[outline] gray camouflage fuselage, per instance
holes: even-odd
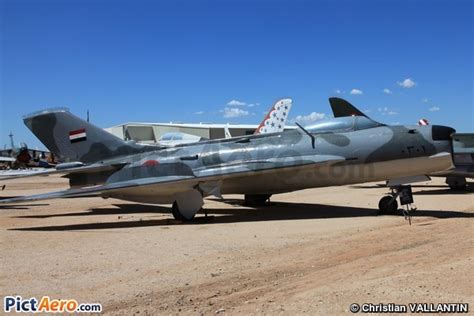
[[[224,178],[219,186],[222,194],[273,194],[314,187],[339,185],[391,179],[427,173],[437,170],[449,168],[451,164],[451,158],[447,156],[438,159],[428,158],[438,153],[451,151],[446,141],[431,141],[431,127],[378,126],[370,129],[340,133],[325,133],[315,134],[315,145],[313,149],[311,138],[298,130],[288,131],[277,134],[196,144],[114,159],[108,163],[127,161],[131,163],[113,174],[107,181],[108,183],[162,176],[189,176],[201,178],[209,176],[237,174],[237,177]],[[144,202],[169,203],[175,199],[167,195],[161,196],[159,191],[152,191],[142,194],[137,191],[133,196],[118,194],[109,196]],[[332,156],[343,158],[331,165],[322,164],[308,170],[307,168],[298,169],[297,165],[302,164],[313,156]],[[286,167],[285,161],[296,166],[290,170],[285,169],[279,170],[279,164]],[[249,180],[249,173],[254,175]],[[277,157],[275,162],[270,161]]]
[[[160,148],[125,142],[82,120],[65,111],[45,111],[25,118],[25,123],[53,153],[68,160],[92,163],[86,169],[67,174],[73,187],[81,187],[93,185],[105,185],[95,190],[102,196],[149,203],[171,203],[175,201],[186,201],[187,196],[195,196],[199,192],[200,196],[227,194],[273,194],[308,188],[349,184],[393,179],[426,174],[447,169],[452,166],[450,133],[454,130],[449,128],[433,126],[386,126],[364,117],[337,118],[304,130],[300,129],[271,134],[239,137],[222,140],[202,142],[169,148]],[[77,129],[84,130],[85,141],[72,144],[70,131]]]

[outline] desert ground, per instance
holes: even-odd
[[[194,222],[184,224],[173,220],[168,206],[138,204],[113,199],[85,198],[36,202],[0,207],[0,296],[19,295],[25,297],[75,298],[80,303],[102,303],[104,314],[320,314],[327,315],[349,313],[350,303],[471,303],[470,312],[474,307],[473,238],[474,190],[451,192],[441,178],[429,182],[416,184],[413,188],[417,211],[413,214],[411,226],[403,216],[389,215],[375,216],[378,201],[388,190],[373,183],[350,186],[312,189],[273,196],[270,205],[258,208],[242,207],[242,196],[226,196],[225,202],[210,197],[204,202],[210,217],[199,214]],[[6,189],[0,192],[0,198],[59,190],[67,187],[67,180],[56,177],[42,177],[4,182]]]

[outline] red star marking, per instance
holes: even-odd
[[[142,166],[147,167],[151,167],[155,166],[159,164],[159,162],[155,160],[149,160],[145,161],[142,165]]]

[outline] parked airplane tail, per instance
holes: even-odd
[[[428,120],[424,118],[422,118],[418,121],[418,125],[423,126],[430,125]]]
[[[61,160],[66,161],[79,161],[85,163],[97,162],[112,157],[141,152],[146,150],[145,146],[126,142],[119,138],[79,118],[72,114],[66,109],[52,109],[38,112],[28,115],[23,118],[25,124],[48,149]]]
[[[291,109],[292,103],[292,99],[288,98],[284,98],[286,99],[281,99],[275,102],[268,113],[253,134],[260,134],[280,132],[284,130],[287,118]]]
[[[350,103],[344,99],[335,97],[332,97],[328,99],[333,112],[334,117],[336,118],[340,117],[357,116],[367,116]]]

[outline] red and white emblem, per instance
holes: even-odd
[[[292,105],[292,99],[281,99],[276,102],[270,110],[256,130],[254,134],[262,134],[269,133],[282,132],[284,129],[288,115]]]
[[[69,139],[71,143],[75,143],[77,142],[84,141],[87,139],[86,134],[86,130],[87,129],[83,128],[81,129],[80,129],[72,131],[69,132]]]
[[[429,123],[427,119],[423,119],[423,118],[419,120],[418,125],[424,126],[429,125]]]

